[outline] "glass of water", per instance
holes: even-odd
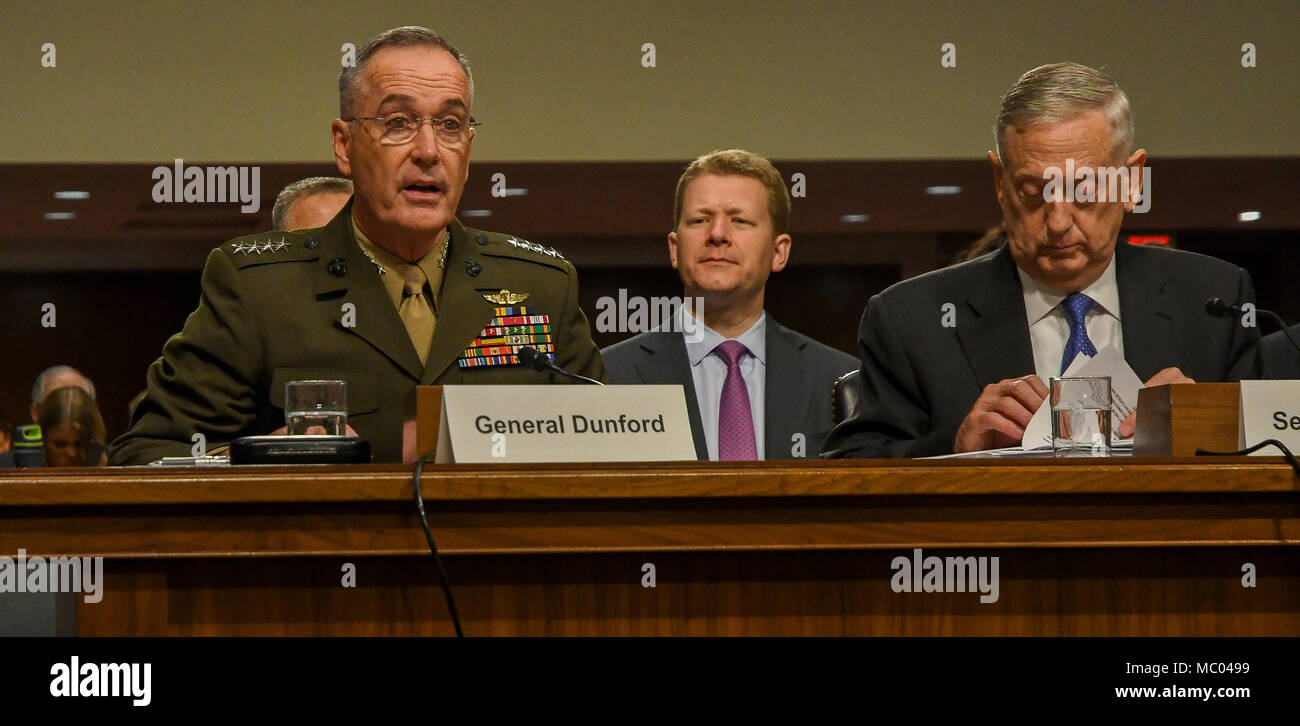
[[[346,382],[341,380],[304,380],[286,382],[285,409],[287,431],[289,435],[313,434],[339,436],[345,435],[347,414],[346,397]]]
[[[1088,377],[1050,378],[1049,402],[1051,407],[1053,450],[1055,456],[1110,456],[1112,407],[1111,390],[1111,377]]]

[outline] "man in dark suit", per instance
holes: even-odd
[[[776,323],[763,309],[765,288],[769,275],[786,267],[792,240],[786,232],[791,200],[779,173],[768,160],[744,150],[715,151],[694,161],[678,180],[674,213],[676,224],[668,239],[670,262],[681,276],[688,301],[699,301],[678,311],[676,321],[665,330],[646,332],[601,351],[611,383],[683,384],[697,453],[701,460],[783,459],[816,456],[831,425],[831,389],[834,379],[857,366],[855,359]]]
[[[1116,244],[1124,212],[1133,211],[1147,153],[1141,149],[1129,155],[1134,131],[1126,96],[1109,77],[1079,64],[1053,64],[1028,71],[1003,98],[995,132],[998,152],[988,154],[1006,227],[1006,244],[995,252],[966,263],[898,283],[871,299],[860,326],[861,404],[857,414],[834,429],[824,447],[824,456],[919,457],[1011,446],[1019,442],[1034,412],[1047,396],[1046,379],[1060,374],[1079,353],[1090,355],[1113,345],[1147,385],[1201,381],[1229,381],[1259,376],[1258,331],[1235,320],[1211,317],[1204,309],[1206,299],[1215,296],[1242,303],[1254,300],[1249,274],[1229,263],[1186,252]],[[1115,169],[1116,164],[1134,171],[1122,189],[1100,173],[1068,186],[1060,185],[1059,169]],[[1132,436],[1135,422],[1133,416],[1118,425],[1119,436]]]

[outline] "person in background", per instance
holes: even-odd
[[[67,365],[57,365],[46,369],[38,375],[33,386],[30,412],[31,422],[37,422],[39,410],[44,399],[54,390],[69,386],[76,386],[88,394],[92,402],[95,402],[96,394],[93,382],[76,369]]]
[[[336,177],[310,177],[288,184],[278,195],[272,209],[272,224],[274,230],[289,231],[324,227],[347,203],[353,192],[352,180]]]
[[[950,266],[972,260],[1001,248],[1006,242],[1006,229],[1004,223],[999,223],[985,232],[982,236],[965,247],[956,254]]]
[[[831,392],[835,379],[856,367],[858,360],[777,323],[763,308],[768,277],[785,268],[793,242],[787,230],[791,200],[778,171],[769,160],[748,151],[734,149],[711,152],[694,160],[679,178],[674,204],[674,227],[667,237],[670,264],[679,274],[687,297],[700,301],[699,309],[680,309],[673,328],[646,332],[602,350],[611,384],[682,384],[699,460],[753,460],[815,457],[832,425]],[[690,326],[684,316],[693,315],[697,318]]]
[[[93,399],[78,386],[66,386],[52,391],[44,400],[38,412],[37,421],[42,431],[46,467],[91,466],[104,466],[107,462],[106,435],[102,417]]]

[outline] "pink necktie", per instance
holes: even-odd
[[[718,345],[712,352],[728,365],[720,402],[718,432],[718,447],[719,461],[756,460],[756,446],[752,415],[747,388],[738,363],[749,351],[741,342],[729,339]]]

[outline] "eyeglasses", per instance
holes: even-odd
[[[469,139],[473,130],[482,124],[471,117],[467,120],[454,116],[440,117],[430,116],[426,117],[408,112],[396,112],[383,116],[356,117],[347,121],[367,121],[377,123],[381,130],[380,143],[388,145],[398,145],[407,143],[414,139],[424,122],[429,122],[440,142],[450,146],[459,146]]]

